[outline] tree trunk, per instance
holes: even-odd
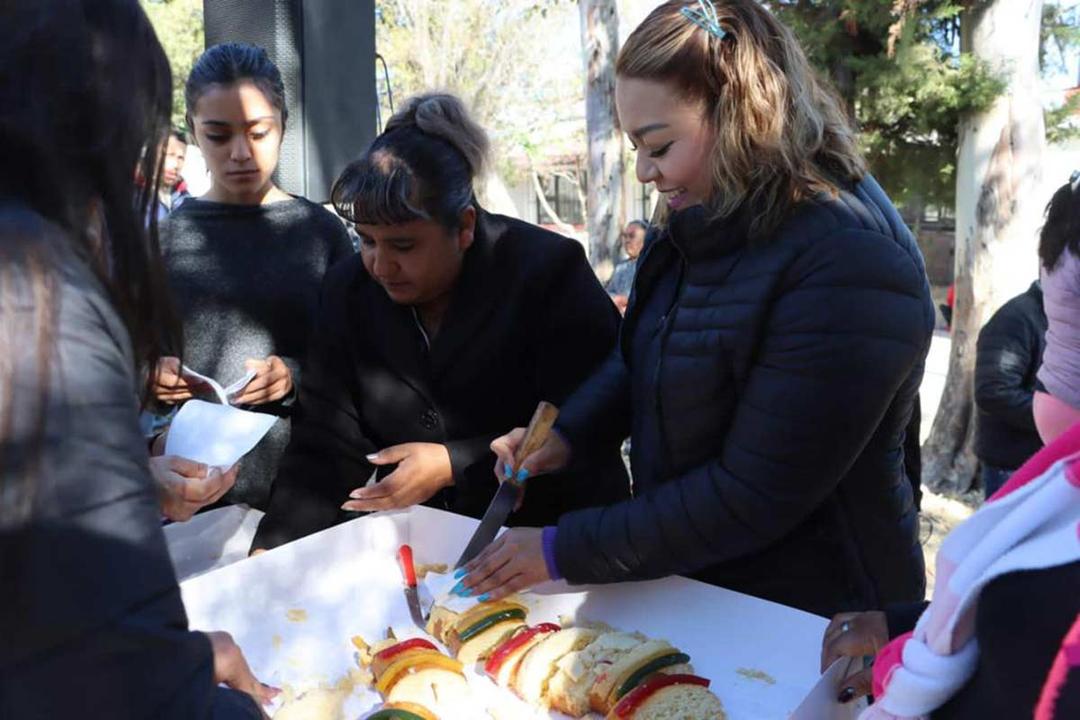
[[[951,353],[945,390],[924,451],[923,481],[932,489],[963,492],[974,486],[978,464],[973,451],[975,416],[973,389],[976,342],[979,330],[1002,303],[1025,289],[1037,272],[1037,232],[1044,203],[1041,167],[1045,136],[1042,107],[1038,93],[1038,52],[1043,0],[991,0],[964,11],[962,41],[966,48],[1008,77],[1007,89],[988,111],[961,121],[957,174],[955,285]]]
[[[601,278],[609,276],[612,270],[624,217],[623,179],[623,144],[616,113],[614,96],[615,64],[618,47],[618,14],[615,0],[579,0],[580,22],[586,74],[586,120],[588,143],[588,158],[586,188],[587,200],[586,209],[591,263]]]

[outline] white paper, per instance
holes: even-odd
[[[259,523],[265,513],[244,505],[232,505],[197,514],[190,521],[171,523],[163,528],[167,546],[178,580],[182,581],[241,560],[247,557]]]
[[[274,415],[245,411],[230,406],[189,399],[181,408],[171,422],[166,441],[165,454],[179,456],[214,467],[230,468],[257,444],[265,435],[278,418]]]
[[[415,507],[407,511],[366,516],[184,582],[180,585],[192,628],[229,631],[237,639],[256,675],[263,681],[298,693],[324,685],[334,685],[357,666],[350,638],[359,634],[372,644],[385,637],[388,626],[402,639],[423,634],[411,621],[397,559],[400,543],[411,543],[416,564],[454,563],[479,523],[475,520],[424,507]],[[528,623],[559,622],[564,614],[577,622],[602,621],[625,631],[639,631],[658,639],[666,639],[690,655],[696,672],[710,679],[731,720],[787,719],[819,679],[820,642],[827,622],[824,618],[684,578],[674,577],[662,580],[602,586],[569,587],[564,583],[548,583],[522,597],[529,609]],[[486,710],[499,708],[501,718],[563,718],[559,713],[539,713],[470,667],[465,670],[477,700],[477,717],[486,718]],[[373,690],[358,687],[346,700],[344,719],[356,720],[382,701]]]
[[[250,383],[257,373],[253,370],[248,370],[245,375],[227,387],[223,387],[217,380],[199,373],[186,366],[182,366],[182,374],[189,377],[207,384],[211,387],[218,402],[224,405],[230,405],[240,391]]]

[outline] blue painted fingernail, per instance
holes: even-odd
[[[482,602],[486,602],[490,600],[490,596],[487,592],[478,598],[478,601]]]
[[[529,477],[529,473],[527,469],[522,468],[517,475],[517,481],[520,483],[524,483],[527,479]]]
[[[451,589],[450,594],[454,595],[463,596],[464,588],[462,582],[459,582]]]
[[[453,575],[454,579],[460,579],[464,577],[467,573],[466,568],[462,567],[455,571]]]
[[[513,472],[512,467],[509,463],[504,463],[504,477],[509,478],[513,477]]]

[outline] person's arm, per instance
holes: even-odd
[[[1037,356],[1039,345],[1038,331],[1019,317],[1015,308],[1006,307],[991,319],[978,336],[974,386],[976,403],[981,410],[1019,431],[1037,433],[1032,411],[1033,391],[1025,386],[1026,379],[1032,374],[1033,366],[1040,360]]]
[[[345,332],[335,321],[344,311],[331,305],[345,302],[339,279],[332,276],[323,288],[321,309],[309,347],[305,371],[291,430],[291,437],[272,488],[268,510],[261,522],[252,545],[252,549],[269,549],[329,527],[349,517],[340,508],[353,490],[364,485],[374,468],[365,457],[380,450],[363,432],[350,378],[352,370],[348,354],[340,341]]]
[[[685,573],[758,551],[784,537],[827,497],[864,448],[901,385],[927,350],[932,320],[923,271],[914,258],[869,231],[850,230],[814,243],[789,267],[770,312],[757,357],[741,390],[730,428],[712,459],[624,503],[565,514],[558,524],[555,553],[559,572],[571,582],[608,582]],[[851,263],[852,256],[877,252],[878,262]]]

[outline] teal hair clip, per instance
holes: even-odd
[[[683,7],[680,13],[691,22],[710,33],[718,39],[723,39],[727,33],[720,25],[716,8],[711,0],[698,0],[698,7]]]

